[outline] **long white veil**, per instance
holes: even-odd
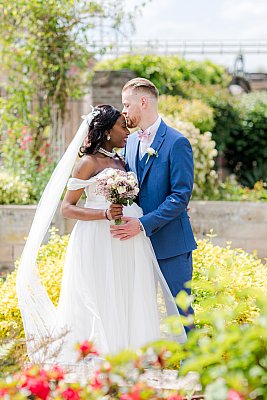
[[[76,134],[54,171],[47,185],[39,202],[36,212],[21,258],[18,269],[16,285],[18,300],[23,322],[29,358],[35,360],[41,359],[36,352],[36,343],[51,337],[56,325],[56,308],[53,304],[41,283],[36,265],[36,260],[38,253],[40,247],[48,230],[77,157],[78,151],[84,140],[88,131],[88,127],[94,115],[94,110],[85,117]]]

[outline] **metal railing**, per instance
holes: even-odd
[[[237,54],[241,52],[245,54],[267,54],[267,39],[262,41],[250,40],[244,40],[240,41],[234,40],[214,40],[186,41],[166,40],[122,41],[112,42],[108,40],[98,41],[91,45],[89,43],[89,51],[93,52],[97,50],[98,52],[104,49],[103,54],[109,55],[136,54],[136,53],[143,54],[176,55],[191,55],[196,54],[200,55],[204,54],[208,55],[215,54]]]

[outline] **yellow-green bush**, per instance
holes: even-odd
[[[267,288],[267,266],[254,254],[249,254],[241,249],[232,249],[229,244],[225,247],[214,246],[210,239],[198,241],[198,248],[194,253],[194,269],[193,290],[195,297],[195,302],[196,322],[201,325],[204,322],[208,312],[219,309],[230,310],[239,308],[235,322],[241,323],[252,322],[254,318],[258,315],[258,310],[255,304],[255,299],[256,293],[262,290],[266,292]]]
[[[214,246],[210,240],[198,240],[198,248],[194,253],[194,270],[193,291],[196,297],[195,303],[196,321],[199,325],[203,323],[203,314],[212,309],[233,308],[238,304],[243,307],[238,318],[238,323],[251,322],[258,313],[253,300],[253,294],[244,296],[243,291],[251,288],[267,290],[267,281],[266,266],[255,255],[251,255],[240,249],[231,249],[229,245],[225,248]],[[59,236],[53,229],[49,243],[40,249],[37,262],[40,270],[41,279],[47,290],[52,301],[56,306],[59,296],[65,251],[69,236]],[[0,280],[0,338],[5,338],[17,331],[18,336],[23,336],[23,327],[17,300],[15,285],[16,277],[16,270],[7,276],[6,280]],[[222,299],[222,294],[226,295],[232,299],[229,305],[224,303],[225,295]]]
[[[31,187],[30,183],[24,181],[19,178],[19,176],[16,176],[10,172],[4,170],[0,170],[0,204],[29,204],[30,195],[31,191]]]
[[[65,251],[68,241],[69,235],[59,236],[53,228],[48,244],[42,246],[39,252],[37,262],[39,268],[41,280],[45,286],[53,303],[57,305],[59,297]],[[17,299],[15,283],[17,271],[16,268],[12,273],[7,275],[6,280],[2,279],[0,281],[0,338],[4,338],[14,331],[19,333],[19,337],[23,335],[23,327]]]
[[[198,99],[191,99],[193,100],[184,99],[179,96],[161,95],[159,99],[159,110],[161,114],[167,115],[171,115],[178,118],[183,121],[192,122],[201,132],[212,131],[215,125],[215,122],[213,116],[213,109],[206,104],[202,101]]]

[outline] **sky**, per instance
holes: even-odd
[[[127,36],[133,41],[144,40],[199,40],[253,40],[259,42],[265,41],[265,45],[266,54],[244,54],[245,60],[245,69],[250,72],[267,71],[267,0],[166,0],[152,0],[142,9],[142,15],[137,15],[135,23],[136,27],[136,32]],[[226,66],[231,70],[233,67],[235,59],[235,54],[229,55],[208,55],[203,56],[191,55],[186,56],[187,58],[196,59],[208,58]],[[142,3],[142,0],[132,0],[126,2],[132,7],[136,4]]]

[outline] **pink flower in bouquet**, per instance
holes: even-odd
[[[76,348],[80,354],[79,359],[83,359],[84,358],[88,355],[90,354],[95,355],[99,355],[99,354],[95,348],[93,342],[86,340],[85,341],[79,344],[77,344]]]
[[[244,398],[241,393],[235,390],[231,389],[228,392],[227,396],[227,400],[244,400]]]
[[[139,194],[138,182],[133,172],[127,172],[117,169],[113,169],[109,168],[109,169],[103,171],[97,178],[96,193],[105,197],[107,201],[113,204],[122,204],[126,206],[132,204],[134,199]],[[115,220],[115,224],[121,224],[122,220],[120,219]]]

